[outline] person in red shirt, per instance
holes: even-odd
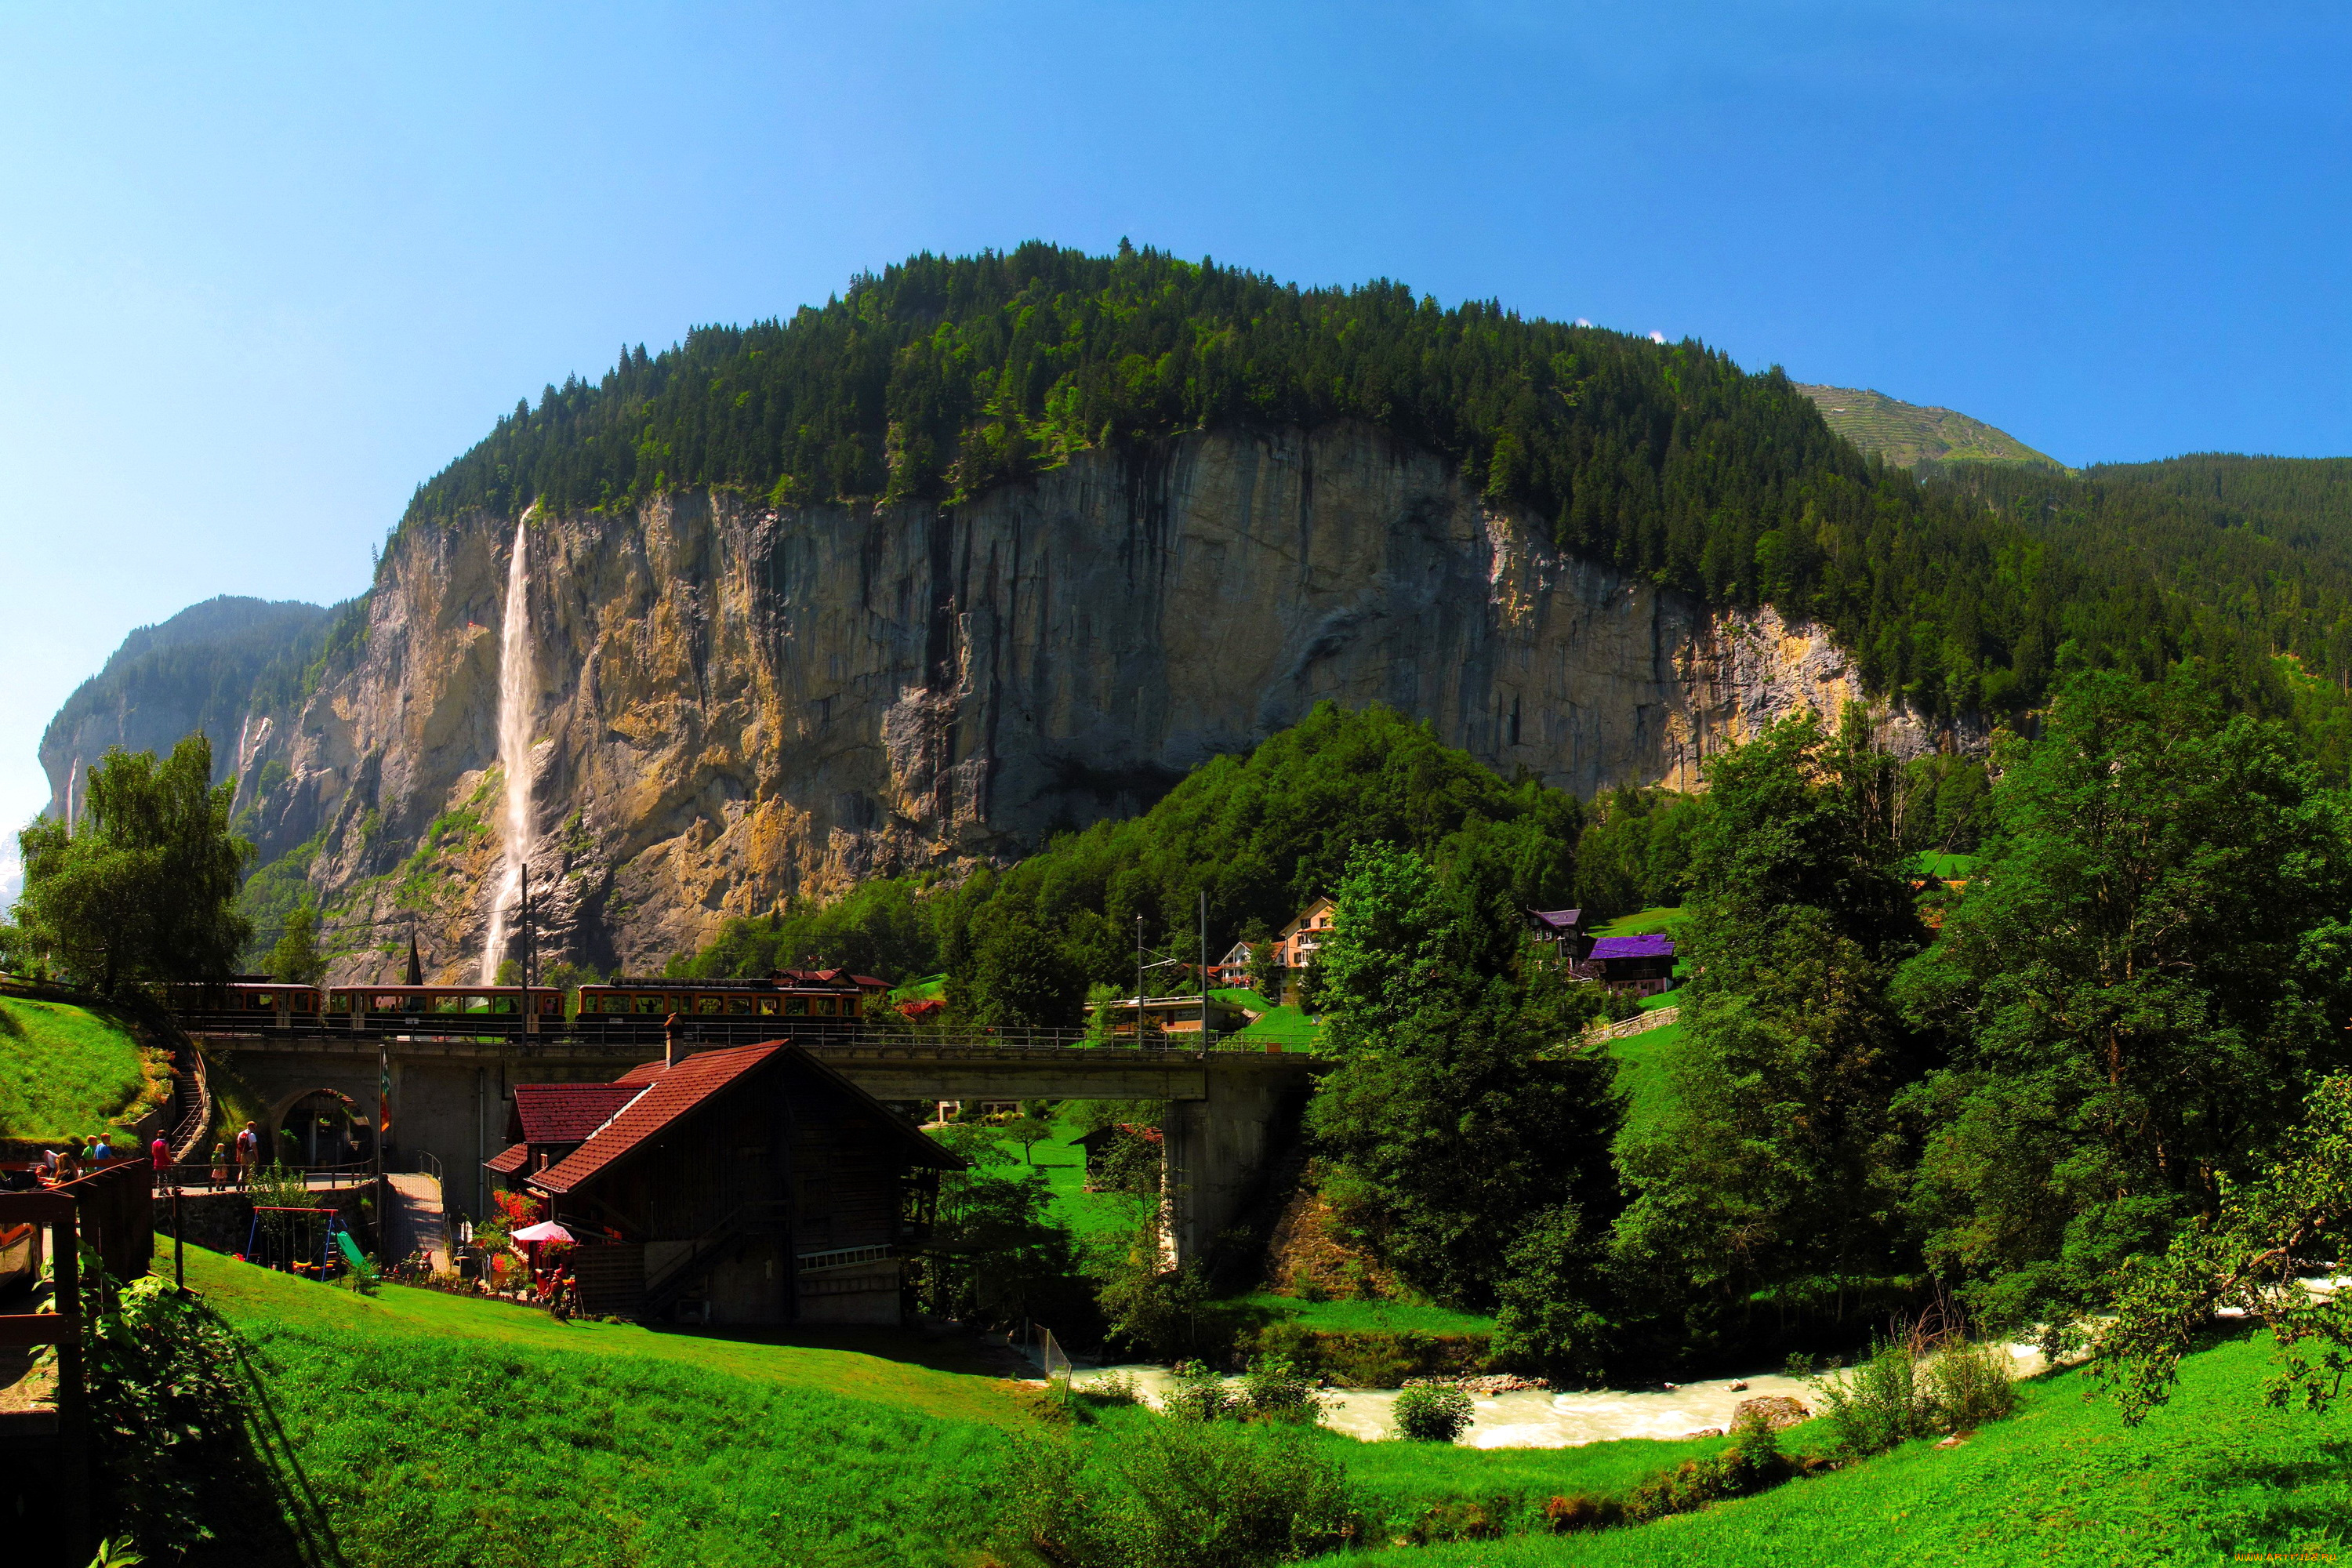
[[[171,1162],[169,1147],[164,1138],[159,1133],[149,1146],[155,1190],[163,1191],[169,1186]]]

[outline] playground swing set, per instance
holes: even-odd
[[[257,1265],[319,1280],[331,1279],[345,1270],[364,1268],[363,1255],[336,1210],[330,1208],[255,1206],[244,1260]]]

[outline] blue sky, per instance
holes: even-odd
[[[622,342],[668,344],[692,324],[784,313],[917,248],[965,252],[1038,237],[1106,249],[1122,237],[1314,283],[1391,276],[1429,292],[1722,345],[1743,363],[1967,410],[2072,463],[2214,449],[2351,454],[2352,26],[2338,7],[2137,5],[1056,5],[40,6],[0,4],[0,821],[21,822],[47,795],[32,753],[48,714],[131,628],[224,591],[327,601],[356,593],[410,489],[544,383],[599,373]]]

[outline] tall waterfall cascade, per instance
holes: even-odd
[[[509,567],[501,632],[497,753],[504,774],[504,796],[500,820],[501,858],[478,984],[494,984],[520,898],[524,868],[534,847],[532,803],[532,694],[530,684],[530,647],[527,581],[527,522],[519,522]]]

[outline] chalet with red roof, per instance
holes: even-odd
[[[582,1240],[571,1258],[585,1310],[647,1319],[728,1324],[899,1323],[912,1255],[928,1233],[939,1170],[961,1168],[962,1161],[804,1050],[782,1041],[699,1053],[642,1065],[608,1085],[518,1085],[508,1127],[511,1146],[487,1164],[510,1185],[547,1200],[551,1216]]]

